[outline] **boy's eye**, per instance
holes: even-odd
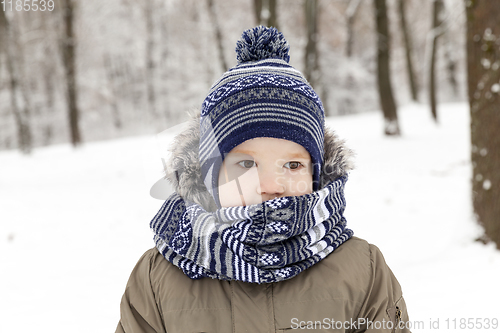
[[[249,169],[255,166],[255,161],[251,160],[244,160],[237,163],[244,168]]]
[[[302,165],[300,162],[294,161],[290,161],[292,162],[286,162],[284,166],[289,169],[294,170],[298,168]]]

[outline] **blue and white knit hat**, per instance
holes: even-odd
[[[259,137],[267,137],[285,139],[301,145],[309,152],[313,165],[313,190],[318,188],[324,152],[324,112],[321,100],[302,74],[288,64],[289,58],[289,46],[283,35],[277,29],[259,26],[243,32],[241,39],[237,42],[236,49],[238,64],[225,73],[211,88],[201,107],[199,158],[205,185],[219,207],[218,190],[217,192],[219,170],[224,158],[233,148],[247,140]]]

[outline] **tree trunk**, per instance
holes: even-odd
[[[220,63],[223,72],[227,71],[228,67],[227,62],[225,58],[225,53],[224,51],[222,35],[218,20],[217,18],[214,0],[207,0],[209,12],[210,19],[213,27],[214,27],[215,31],[217,45]]]
[[[274,27],[279,29],[277,15],[277,0],[254,0],[253,3],[254,13],[257,25],[263,25],[269,27]]]
[[[161,14],[159,26],[161,43],[159,45],[160,51],[159,70],[160,76],[159,87],[159,94],[158,99],[161,106],[161,111],[165,118],[165,125],[168,126],[169,122],[173,117],[171,115],[176,114],[169,106],[170,101],[169,94],[168,85],[170,77],[168,68],[169,52],[169,40],[170,38],[168,26],[169,18],[168,7],[166,2],[161,1]]]
[[[8,22],[5,13],[6,12],[2,10],[0,14],[0,56],[6,54],[7,52],[8,31]],[[0,60],[0,73],[2,73],[1,68],[2,63]]]
[[[65,69],[66,85],[67,104],[71,137],[71,141],[74,147],[79,146],[82,142],[79,125],[79,112],[77,100],[76,65],[76,55],[75,51],[76,43],[76,39],[74,33],[74,17],[75,9],[73,0],[62,0],[63,10],[64,32],[62,45],[63,61]]]
[[[347,34],[346,53],[347,57],[351,57],[353,52],[354,38],[354,23],[356,14],[358,9],[361,2],[361,0],[350,0],[349,6],[348,7],[346,11],[347,25]]]
[[[390,77],[389,55],[390,51],[389,40],[388,21],[386,4],[386,0],[375,0],[376,23],[377,29],[377,79],[380,102],[384,117],[385,122],[384,126],[386,135],[400,135],[400,131],[396,106],[393,95]]]
[[[452,41],[449,33],[445,33],[443,37],[446,37],[446,41],[444,57],[445,57],[448,80],[452,88],[454,96],[456,97],[459,95],[458,86],[458,81],[456,77],[457,69],[457,61],[454,48],[455,46]]]
[[[268,4],[269,16],[267,24],[268,27],[274,27],[277,29],[279,29],[277,16],[277,0],[268,0]]]
[[[152,117],[154,122],[157,121],[158,115],[156,109],[155,77],[156,73],[156,67],[154,59],[154,51],[155,47],[154,38],[154,24],[153,20],[154,8],[154,0],[147,0],[144,5],[144,10],[146,25],[146,46],[145,50],[146,70],[146,76],[145,78],[146,82],[147,100],[149,111],[149,113]]]
[[[110,92],[111,115],[112,116],[113,124],[116,129],[122,129],[122,123],[118,104],[119,88],[117,88],[117,81],[122,77],[119,66],[114,62],[109,54],[104,54],[103,59],[104,64],[104,68],[108,82],[108,85]]]
[[[407,23],[406,18],[406,4],[407,0],[398,0],[398,8],[401,26],[405,48],[405,51],[408,77],[412,99],[414,101],[418,101],[418,88],[415,75],[412,57],[413,53],[413,47],[409,32]]]
[[[304,58],[305,62],[305,67],[304,74],[306,78],[314,88],[317,84],[319,72],[318,56],[317,45],[318,34],[317,13],[317,0],[305,0],[304,4],[305,6],[306,25],[307,31],[307,41]]]
[[[486,238],[494,241],[500,250],[500,137],[497,132],[500,127],[500,51],[498,46],[500,42],[500,26],[497,21],[500,16],[500,7],[496,1],[484,0],[476,0],[474,1],[466,1],[467,31],[467,59],[468,89],[471,118],[471,157],[473,169],[472,190],[472,196],[474,211],[478,222],[484,226]]]
[[[46,116],[50,119],[44,124],[43,133],[44,133],[43,138],[42,145],[48,145],[51,143],[54,132],[53,129],[52,117],[54,113],[55,95],[55,85],[53,80],[53,76],[55,69],[52,67],[47,65],[43,70],[44,84],[46,99]],[[54,71],[50,71],[51,68]]]
[[[304,75],[313,88],[320,92],[320,97],[323,102],[323,106],[325,114],[329,114],[328,107],[328,92],[327,87],[321,84],[321,74],[319,60],[319,53],[317,43],[319,39],[318,24],[318,0],[305,0],[304,5],[306,22],[307,32],[307,41],[304,58],[305,62],[305,66]]]
[[[43,125],[43,132],[42,145],[48,145],[51,143],[54,133],[53,126],[55,110],[54,109],[56,98],[56,90],[55,81],[58,79],[55,77],[56,69],[56,62],[57,56],[53,47],[45,47],[44,52],[44,59],[42,72],[45,98],[45,116],[46,120]],[[48,23],[55,18],[52,16],[41,15],[42,29],[46,31],[52,31],[53,27]]]
[[[255,18],[256,25],[262,25],[262,15],[263,1],[265,0],[253,0],[253,6]]]
[[[14,37],[13,27],[9,23],[3,10],[1,10],[0,17],[0,43],[1,53],[5,54],[7,70],[9,77],[10,98],[11,108],[17,128],[18,147],[21,152],[27,154],[31,153],[32,149],[32,137],[31,128],[29,122],[30,114],[27,102],[29,95],[19,83],[20,78],[19,71],[16,70],[15,57],[16,42],[19,38]],[[25,101],[24,111],[19,105],[19,96],[22,96]]]
[[[345,12],[347,28],[346,55],[349,58],[351,58],[353,54],[354,40],[354,26],[355,18],[362,0],[350,0],[349,4]],[[355,112],[354,106],[355,104],[353,91],[354,91],[356,86],[356,82],[352,74],[349,73],[345,80],[343,84],[345,90],[350,92],[343,96],[338,103],[337,110],[338,114],[342,115],[345,114],[350,114]],[[324,88],[326,93],[327,93],[325,85]]]
[[[442,33],[441,21],[440,16],[443,6],[442,0],[433,0],[433,11],[432,32],[431,30],[432,37],[431,56],[430,61],[429,84],[429,95],[430,101],[431,111],[433,118],[436,122],[438,121],[436,95],[435,73],[436,61],[437,44],[438,38]]]

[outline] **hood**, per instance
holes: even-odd
[[[172,153],[171,158],[167,165],[169,172],[166,177],[178,194],[182,197],[188,200],[199,204],[206,209],[210,211],[216,210],[216,204],[209,192],[208,192],[201,176],[201,167],[199,162],[198,155],[200,136],[200,113],[193,114],[188,122],[186,130],[175,137],[170,152]],[[337,178],[346,174],[353,169],[353,152],[344,145],[344,141],[339,139],[332,129],[325,127],[324,138],[324,147],[325,151],[324,158],[320,180],[320,188],[325,187],[329,183]]]

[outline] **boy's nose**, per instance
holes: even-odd
[[[270,172],[265,173],[260,171],[259,176],[259,185],[257,189],[258,194],[264,196],[269,196],[269,198],[263,198],[266,200],[279,196],[285,192],[285,187],[280,181],[279,176],[275,174]]]

